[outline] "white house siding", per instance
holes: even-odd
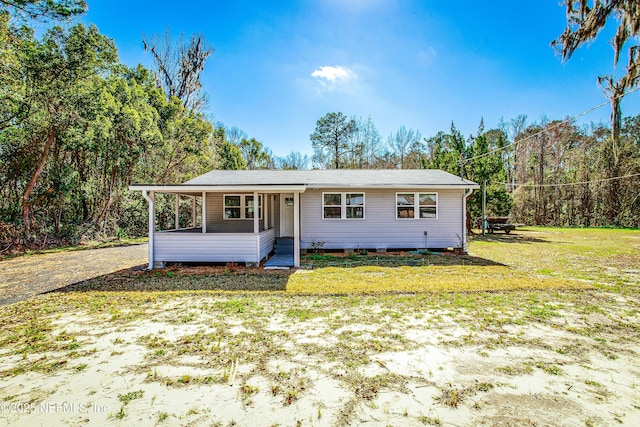
[[[158,232],[154,234],[154,260],[161,262],[246,262],[251,263],[258,262],[272,250],[275,236],[273,228],[258,234],[250,233],[208,233],[204,234],[191,232]]]
[[[259,238],[260,254],[260,260],[265,258],[273,251],[275,240],[275,233],[274,229],[270,229],[266,231],[259,234]]]
[[[462,201],[464,190],[401,189],[385,190],[378,189],[360,190],[349,188],[345,189],[326,190],[325,192],[365,192],[365,220],[359,220],[322,220],[322,190],[308,190],[301,194],[301,248],[309,248],[312,242],[324,242],[324,248],[329,249],[362,248],[370,249],[383,248],[441,248],[462,246]],[[396,219],[396,192],[436,192],[438,196],[438,219]],[[424,235],[425,230],[428,235]]]

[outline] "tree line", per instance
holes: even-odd
[[[85,1],[0,0],[0,79],[0,240],[9,244],[76,243],[81,240],[144,235],[147,211],[145,201],[127,190],[131,183],[178,183],[215,169],[404,168],[438,168],[487,185],[489,215],[511,215],[515,221],[531,224],[556,225],[640,225],[640,188],[637,179],[616,177],[640,173],[640,116],[622,119],[613,140],[609,126],[601,124],[581,128],[570,122],[545,120],[529,123],[522,115],[487,131],[481,121],[476,134],[464,137],[452,123],[451,129],[426,138],[418,130],[402,126],[383,140],[371,118],[349,117],[336,111],[319,118],[310,139],[312,157],[295,151],[281,157],[273,154],[269,147],[237,128],[210,121],[202,112],[207,100],[199,78],[213,49],[197,34],[186,40],[169,35],[143,39],[143,46],[155,62],[153,68],[129,67],[119,61],[116,44],[91,25],[51,26],[39,37],[34,30],[35,22],[64,20],[84,12]],[[158,197],[158,222],[169,224],[173,217],[173,201]],[[470,200],[470,218],[480,216],[481,194],[475,191]]]
[[[315,131],[311,136],[314,166],[322,168],[434,168],[446,171],[487,186],[487,215],[492,216],[510,216],[513,221],[530,225],[569,226],[615,226],[638,227],[640,222],[640,116],[626,117],[621,124],[617,142],[613,144],[610,126],[602,123],[579,126],[570,120],[551,120],[545,117],[530,123],[524,114],[509,120],[501,120],[496,128],[486,130],[482,119],[476,133],[465,138],[452,122],[449,132],[441,131],[430,137],[422,137],[420,131],[401,127],[390,135],[384,145],[371,119],[347,118],[343,113],[330,113],[318,120]],[[477,220],[482,216],[482,191],[475,191],[469,199],[470,218]]]

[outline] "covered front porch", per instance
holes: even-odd
[[[131,188],[142,190],[142,195],[149,203],[149,269],[163,266],[166,262],[243,263],[257,266],[273,252],[276,239],[286,236],[292,245],[292,259],[287,266],[300,267],[300,193],[305,189],[298,186],[257,188],[232,187],[216,188],[195,188],[180,186],[137,186]],[[172,229],[158,230],[156,214],[156,198],[157,194],[170,194],[175,197],[175,223]],[[184,212],[185,198],[191,200],[191,218],[185,221]],[[278,266],[279,257],[273,260],[272,265]]]

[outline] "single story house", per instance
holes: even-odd
[[[453,247],[466,250],[466,200],[473,190],[479,188],[477,184],[440,170],[345,170],[214,170],[182,184],[172,185],[137,184],[129,186],[131,191],[140,191],[149,204],[149,268],[168,262],[237,262],[258,264],[272,253],[276,244],[280,249],[276,253],[288,255],[268,260],[272,266],[300,266],[300,250],[317,248],[343,250],[432,249]],[[156,231],[155,197],[159,193],[174,194],[176,198],[175,229]],[[189,197],[192,202],[192,217],[188,224],[181,224],[178,212],[180,198]]]

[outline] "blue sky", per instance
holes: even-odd
[[[371,117],[384,140],[402,125],[419,130],[426,137],[449,130],[452,120],[465,135],[475,133],[480,119],[484,118],[486,128],[496,127],[500,118],[509,119],[523,113],[533,122],[545,115],[554,120],[575,115],[607,100],[596,82],[596,76],[613,72],[611,38],[614,28],[607,28],[594,43],[577,51],[571,60],[564,65],[549,44],[565,27],[564,9],[557,0],[537,1],[498,0],[486,2],[472,1],[409,0],[187,1],[181,3],[161,1],[88,0],[90,10],[81,21],[96,24],[102,33],[116,40],[122,62],[132,66],[140,63],[151,66],[151,58],[143,51],[141,37],[162,34],[167,26],[173,35],[201,32],[215,49],[201,78],[210,99],[206,114],[230,127],[237,126],[272,149],[275,155],[283,155],[293,150],[311,154],[310,136],[318,119],[328,112],[342,112],[348,116]],[[622,103],[625,116],[639,114],[638,93],[633,93]],[[609,107],[604,107],[583,118],[582,122],[608,121]]]

